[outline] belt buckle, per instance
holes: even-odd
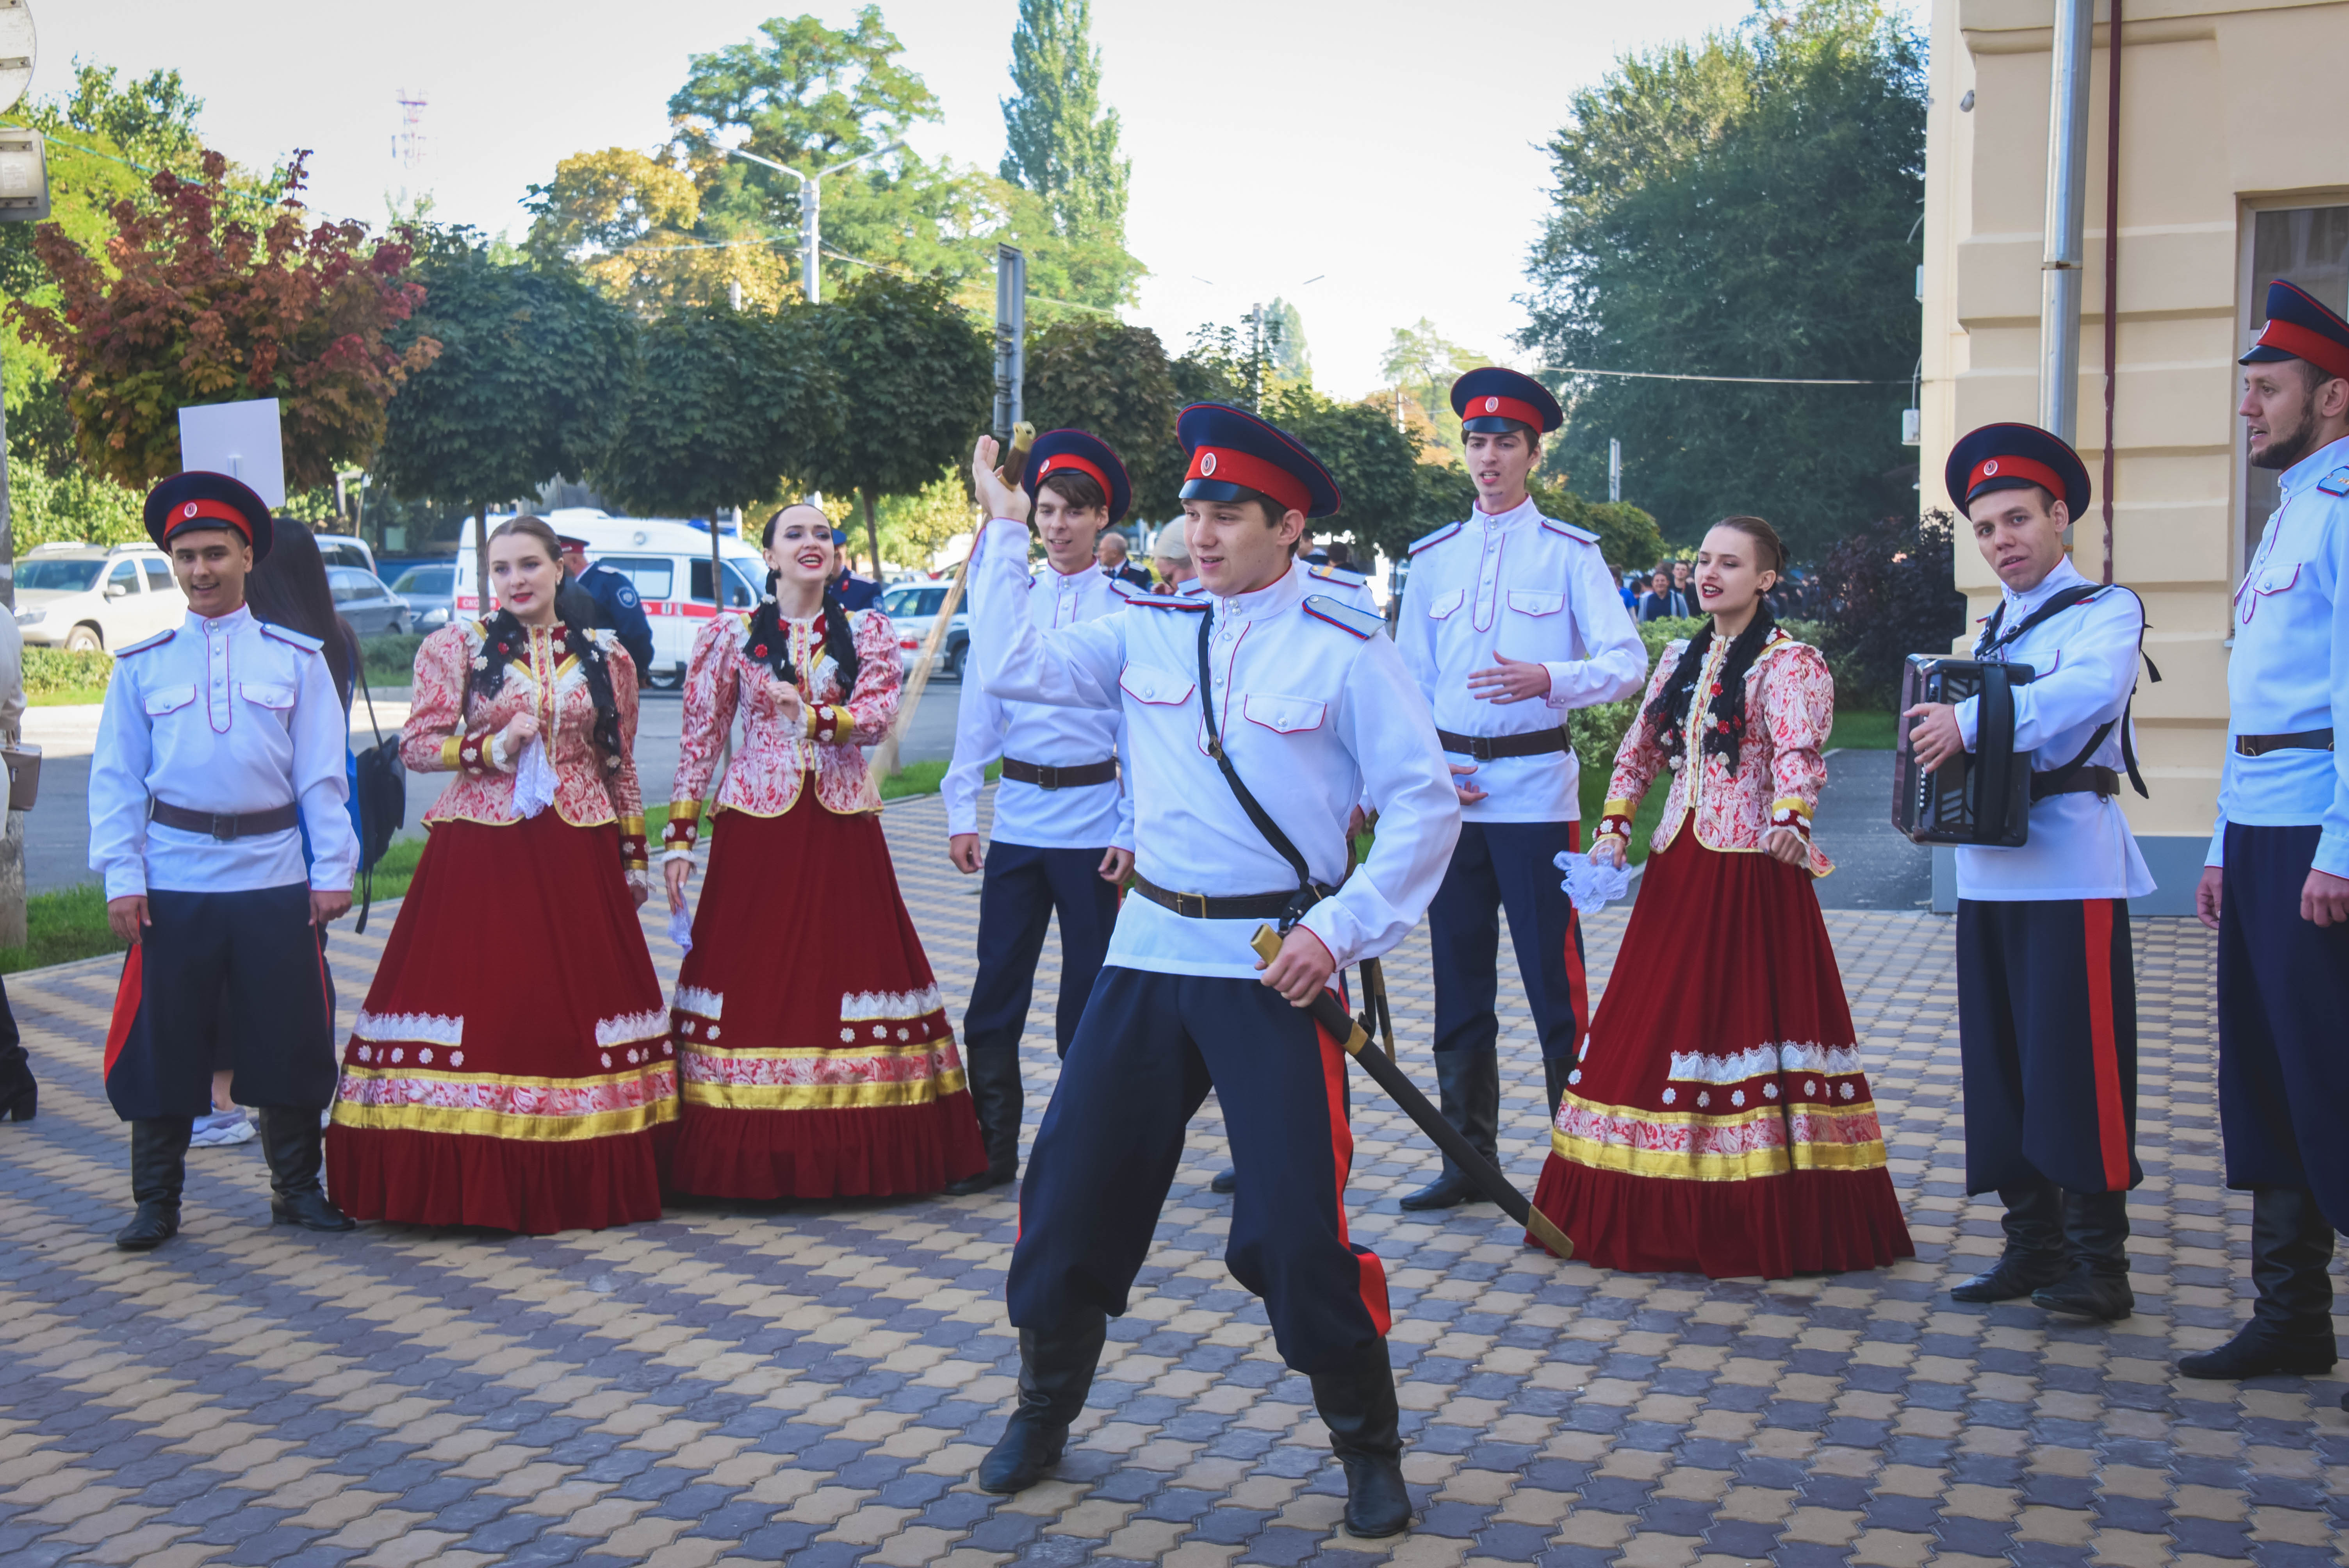
[[[1207,895],[1177,892],[1173,894],[1176,913],[1190,918],[1207,918]]]
[[[214,812],[210,814],[210,835],[218,842],[233,841],[237,836],[235,814]]]
[[[1061,770],[1057,765],[1036,765],[1037,783],[1040,788],[1048,791],[1057,790],[1061,787],[1059,776]]]
[[[1494,760],[1492,738],[1482,736],[1471,736],[1469,754],[1474,760],[1482,762]]]

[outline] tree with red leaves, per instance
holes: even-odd
[[[181,469],[177,413],[181,407],[275,396],[280,402],[288,492],[329,483],[336,469],[367,463],[385,435],[387,402],[408,375],[429,364],[440,346],[427,336],[395,349],[386,335],[422,302],[423,289],[407,279],[412,251],[403,237],[370,242],[361,223],[311,222],[298,196],[306,151],[295,154],[286,188],[262,227],[222,211],[251,201],[223,185],[227,160],[207,150],[201,183],[161,171],[150,181],[154,206],[117,201],[102,263],[50,223],[40,224],[34,248],[63,295],[57,309],[18,301],[7,310],[23,337],[45,346],[59,360],[80,458],[93,469],[137,491]]]

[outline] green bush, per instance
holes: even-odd
[[[98,545],[143,542],[142,496],[75,466],[60,478],[51,479],[36,464],[12,465],[9,488],[13,547],[19,559],[44,543],[79,542]]]
[[[55,693],[103,690],[109,683],[115,660],[105,651],[70,652],[60,649],[30,646],[24,648],[23,663],[24,688],[28,698]]]
[[[415,656],[424,638],[420,634],[384,634],[361,639],[361,646],[367,679],[373,685],[407,686],[412,684]]]

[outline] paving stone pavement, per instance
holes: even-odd
[[[1016,1219],[1010,1197],[674,1208],[660,1223],[538,1239],[380,1226],[331,1238],[268,1228],[264,1165],[254,1147],[193,1151],[185,1232],[157,1253],[121,1254],[109,1239],[129,1211],[124,1139],[98,1077],[116,965],[104,960],[12,978],[9,988],[45,1089],[37,1121],[0,1127],[0,1563],[638,1563],[946,1564],[1621,1564],[2333,1563],[2349,1555],[2349,1428],[2333,1379],[2205,1385],[2175,1376],[2173,1357],[2221,1341],[2245,1308],[2247,1201],[2219,1185],[2209,940],[2190,922],[2139,922],[2143,1185],[2130,1201],[2136,1315],[2109,1328],[2066,1326],[2025,1305],[1960,1306],[1945,1291],[1998,1247],[1994,1212],[1963,1196],[1951,929],[1926,913],[1829,914],[1920,1257],[1881,1272],[1769,1283],[1609,1274],[1526,1251],[1488,1206],[1428,1221],[1395,1205],[1437,1161],[1399,1112],[1357,1089],[1356,1233],[1387,1258],[1417,1528],[1394,1542],[1354,1542],[1338,1528],[1343,1488],[1302,1380],[1276,1359],[1263,1313],[1218,1262],[1229,1209],[1206,1188],[1225,1152],[1212,1103],[1196,1128],[1130,1313],[1113,1325],[1104,1365],[1058,1480],[1008,1501],[975,1491],[968,1475],[1007,1416],[1017,1357],[999,1294]],[[934,798],[885,814],[906,897],[957,1018],[969,985],[978,886],[945,865],[943,812]],[[1529,1189],[1544,1150],[1540,1072],[1522,1001],[1506,985],[1506,1163]],[[1404,1061],[1425,1084],[1432,995],[1423,934],[1390,965]],[[338,930],[332,951],[347,1027],[390,925],[383,911],[365,938]],[[1050,952],[1023,1049],[1031,1128],[1052,1084]],[[1617,911],[1591,923],[1592,974],[1606,975],[1623,923]],[[655,956],[672,979],[678,955],[647,919]]]

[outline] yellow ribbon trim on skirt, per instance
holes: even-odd
[[[886,1108],[928,1104],[966,1089],[965,1073],[957,1068],[923,1079],[897,1082],[754,1086],[683,1081],[679,1087],[683,1100],[688,1106],[745,1110],[792,1110]]]

